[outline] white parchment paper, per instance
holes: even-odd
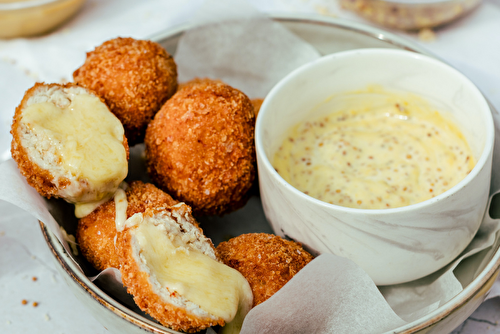
[[[45,223],[58,238],[62,241],[64,240],[60,230],[59,225],[49,212],[47,205],[43,197],[39,195],[35,189],[29,186],[25,178],[20,174],[16,164],[13,160],[10,159],[0,165],[0,199],[9,202],[30,213],[37,219]]]
[[[263,98],[276,83],[294,69],[319,57],[319,52],[277,23],[242,0],[210,0],[205,2],[193,18],[193,23],[199,27],[187,31],[179,42],[175,58],[178,67],[179,81],[183,82],[198,77],[206,77],[214,79],[220,79],[232,86],[241,90],[251,98]]]
[[[353,333],[381,333],[405,324],[393,311],[379,292],[370,277],[360,268],[348,259],[329,254],[323,254],[313,260],[280,290],[267,301],[252,309],[245,320],[241,334],[262,333]]]
[[[486,215],[477,236],[459,259],[438,272],[416,281],[400,285],[377,288],[368,276],[351,261],[332,255],[322,255],[309,264],[281,290],[271,298],[251,311],[244,323],[243,333],[302,333],[306,332],[325,333],[379,333],[392,329],[419,318],[437,309],[461,291],[463,285],[455,278],[454,271],[462,258],[476,253],[491,246],[497,237],[500,223]],[[194,16],[194,22],[204,28],[196,28],[185,33],[179,44],[175,57],[181,82],[196,77],[209,77],[223,80],[253,97],[264,97],[273,85],[293,69],[320,56],[318,52],[275,22],[270,20],[241,0],[208,0]],[[62,242],[69,254],[72,254],[60,232],[58,224],[50,214],[45,200],[30,187],[19,173],[14,162],[10,160],[0,165],[0,199],[14,204],[29,212],[48,226]],[[120,285],[119,276],[114,270],[109,270],[96,278],[108,282],[110,294]],[[120,294],[124,290],[117,290],[116,295]]]

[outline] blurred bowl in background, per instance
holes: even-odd
[[[482,0],[378,0],[339,0],[342,8],[353,11],[366,19],[387,27],[404,30],[414,30],[426,28],[430,28],[450,22],[464,15],[476,7]]]
[[[31,36],[45,33],[55,28],[66,21],[76,13],[81,7],[85,0],[0,0],[0,38],[10,38]]]

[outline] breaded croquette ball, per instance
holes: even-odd
[[[80,85],[93,89],[104,99],[114,114],[120,119],[125,129],[125,134],[131,146],[142,142],[147,125],[165,102],[169,98],[174,94],[177,88],[177,69],[173,58],[159,44],[154,42],[129,38],[117,38],[108,41],[97,47],[94,51],[88,52],[85,63],[73,73],[74,81]]]
[[[122,125],[96,93],[88,89],[70,83],[63,85],[38,83],[25,93],[24,98],[16,109],[11,130],[13,138],[11,146],[12,157],[17,163],[21,174],[25,176],[28,183],[38,191],[42,196],[62,198],[71,203],[84,203],[97,202],[111,196],[128,173],[128,146]]]
[[[216,253],[219,259],[224,263],[240,272],[248,281],[252,289],[254,298],[253,306],[260,304],[269,298],[280,289],[296,274],[313,259],[312,255],[303,249],[301,245],[295,242],[286,240],[274,235],[263,233],[250,233],[233,238],[226,242],[220,243],[216,249]]]
[[[79,220],[76,234],[76,238],[82,253],[87,260],[97,269],[101,271],[109,267],[119,268],[119,261],[115,251],[114,239],[116,235],[115,219],[116,215],[115,203],[113,199],[101,205],[91,213],[85,217]],[[146,209],[164,206],[170,206],[179,203],[170,196],[153,185],[134,180],[125,191],[127,199],[127,208],[126,215],[127,219],[136,213],[144,212]]]
[[[251,101],[254,108],[255,116],[256,119],[257,117],[261,107],[264,100],[265,99],[257,98],[256,99],[252,99]]]
[[[162,107],[148,127],[145,138],[147,167],[149,175],[157,185],[179,200],[191,205],[196,214],[219,215],[238,209],[246,203],[249,190],[255,177],[254,116],[253,106],[245,94],[221,82],[208,80],[202,80],[198,83],[189,84],[179,91]]]
[[[198,331],[214,325],[223,325],[235,319],[239,322],[236,327],[241,328],[242,320],[251,307],[252,295],[250,287],[244,277],[237,271],[217,261],[212,243],[195,224],[189,207],[182,202],[174,206],[150,210],[134,215],[126,221],[123,231],[117,231],[116,248],[120,259],[122,278],[124,284],[138,306],[165,326],[190,333]],[[235,315],[240,311],[241,317]]]

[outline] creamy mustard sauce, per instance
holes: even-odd
[[[282,145],[275,155],[273,165],[279,174],[294,187],[310,196],[329,203],[352,208],[379,209],[401,207],[421,202],[443,193],[458,183],[473,169],[475,162],[472,153],[464,136],[453,122],[451,116],[440,113],[421,98],[411,94],[391,93],[375,88],[332,97],[327,103],[332,109],[329,114],[305,121],[290,129]]]
[[[182,242],[178,240],[171,240],[167,234],[159,232],[158,228],[147,219],[143,219],[135,230],[134,234],[141,250],[141,256],[162,287],[166,287],[177,292],[188,300],[200,306],[203,310],[230,323],[234,319],[238,319],[239,324],[233,323],[231,327],[240,328],[244,317],[251,307],[253,299],[252,293],[249,285],[245,278],[236,270],[214,260],[208,256],[196,250],[174,245]],[[236,317],[238,311],[240,315]]]
[[[61,165],[81,182],[89,185],[92,193],[84,192],[81,198],[74,198],[75,203],[103,202],[102,200],[111,198],[119,185],[128,173],[128,166],[126,152],[123,142],[124,131],[121,123],[96,96],[85,94],[73,95],[69,106],[61,107],[49,102],[34,103],[24,109],[22,121],[33,133],[43,133],[50,138],[58,153]],[[81,208],[82,213],[87,212],[90,208]]]

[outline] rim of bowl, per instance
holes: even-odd
[[[402,49],[430,56],[437,59],[441,59],[439,56],[434,54],[425,48],[413,41],[377,27],[371,26],[365,23],[358,22],[345,19],[330,17],[308,13],[295,13],[274,11],[276,12],[269,12],[268,16],[273,20],[284,22],[312,23],[317,25],[334,27],[345,30],[352,31],[364,36],[369,36],[377,40],[386,42],[391,45]],[[157,42],[166,38],[179,37],[187,30],[198,26],[189,23],[185,23],[166,30],[149,36],[148,39]]]
[[[324,207],[331,208],[348,213],[361,213],[369,215],[384,215],[390,213],[397,213],[415,210],[431,205],[454,194],[475,178],[479,172],[484,166],[493,150],[495,129],[490,106],[486,99],[477,87],[463,74],[454,68],[440,60],[425,55],[410,51],[393,49],[373,48],[364,48],[338,52],[324,56],[316,60],[301,66],[290,73],[278,82],[271,90],[266,97],[260,109],[256,124],[255,135],[255,140],[257,156],[261,158],[260,162],[279,183],[294,194],[305,200]],[[450,73],[459,77],[471,92],[479,101],[481,105],[480,109],[484,111],[484,117],[487,119],[485,144],[481,152],[480,157],[471,172],[455,185],[446,191],[430,199],[417,203],[401,207],[384,209],[362,209],[345,207],[325,202],[305,194],[286,181],[275,169],[272,165],[264,149],[262,128],[265,117],[271,111],[268,111],[270,102],[281,90],[285,86],[292,80],[311,69],[320,66],[324,63],[332,61],[335,59],[343,59],[359,55],[369,55],[372,54],[376,55],[385,54],[395,55],[399,57],[407,57],[417,59],[421,61],[429,63],[433,66],[437,66]]]

